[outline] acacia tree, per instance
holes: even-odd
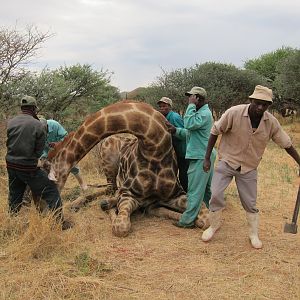
[[[284,64],[289,61],[289,57],[294,56],[298,50],[294,48],[288,47],[283,47],[274,51],[264,54],[259,57],[255,59],[251,59],[245,62],[244,67],[248,70],[252,70],[265,77],[269,83],[270,88],[272,88],[273,92],[273,103],[272,107],[279,112],[284,112],[286,107],[294,107],[295,105],[294,100],[284,92],[280,83],[283,80],[278,80],[284,76],[281,72],[287,73],[287,69],[285,69]],[[293,79],[290,77],[291,81]]]
[[[277,91],[281,96],[283,104],[292,108],[300,108],[300,50],[296,50],[293,54],[289,56],[278,64],[277,69],[278,74],[275,79],[274,84]]]
[[[278,65],[289,56],[295,53],[296,49],[294,49],[290,47],[283,47],[281,48],[276,50],[262,55],[260,57],[246,61],[244,65],[245,69],[250,70],[256,71],[259,74],[265,77],[270,81],[273,82],[275,79],[278,73]]]
[[[43,43],[49,39],[53,35],[48,32],[44,33],[40,32],[35,26],[27,26],[24,31],[18,30],[16,27],[11,29],[4,28],[0,28],[0,108],[3,112],[7,112],[9,110],[11,97],[7,93],[6,86],[12,82],[18,80],[26,75],[25,66],[32,62],[32,60],[37,54]]]
[[[55,70],[44,69],[41,73],[28,73],[17,81],[13,81],[7,85],[7,95],[12,95],[10,102],[10,113],[14,113],[19,107],[18,98],[13,95],[20,95],[27,94],[35,96],[37,98],[39,109],[41,114],[48,118],[53,118],[64,123],[68,123],[71,130],[78,125],[86,115],[99,109],[106,105],[119,99],[119,93],[118,89],[110,85],[110,73],[107,71],[96,71],[92,69],[90,65],[85,65],[75,64],[77,65],[61,67]]]
[[[255,72],[250,70],[242,70],[232,65],[210,62],[209,63],[199,64],[189,68],[179,69],[169,72],[165,72],[159,77],[157,82],[152,85],[141,93],[141,97],[151,104],[155,104],[158,99],[163,96],[167,96],[172,99],[176,110],[183,112],[187,104],[185,92],[195,86],[202,86],[208,91],[209,104],[214,111],[217,118],[228,108],[233,105],[244,103],[248,100],[248,97],[257,84],[266,84],[266,80],[261,76]]]

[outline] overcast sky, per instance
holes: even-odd
[[[13,27],[17,23],[18,29],[29,25],[35,25],[43,32],[49,31],[55,35],[45,43],[36,64],[40,68],[47,66],[52,69],[63,65],[82,64],[90,64],[95,70],[106,69],[113,72],[111,83],[123,91],[129,91],[140,86],[146,86],[155,80],[162,73],[161,68],[167,71],[209,61],[228,63],[241,67],[245,61],[285,46],[299,48],[300,40],[300,0],[294,0],[179,0],[44,0],[0,0],[0,24],[4,27]]]

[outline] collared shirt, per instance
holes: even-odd
[[[46,142],[43,152],[42,156],[40,157],[44,158],[48,157],[48,153],[50,150],[49,143],[62,141],[64,138],[68,133],[60,123],[54,120],[50,119],[51,120],[47,120],[48,130]]]
[[[241,173],[245,173],[257,168],[262,158],[262,156],[269,140],[271,139],[282,148],[288,148],[292,146],[292,142],[290,138],[282,128],[277,119],[270,113],[266,111],[263,115],[259,125],[255,132],[253,130],[248,112],[250,103],[232,107],[226,111],[218,121],[212,126],[211,134],[216,135],[223,134],[218,148],[219,159],[225,161],[234,169],[241,167]]]
[[[178,138],[179,137],[173,136],[172,135],[172,140],[175,151],[178,157],[183,157],[184,159],[186,152],[186,141]],[[173,111],[170,111],[166,116],[166,118],[170,124],[171,123],[174,126],[180,128],[184,128],[184,123],[182,117],[177,113]]]
[[[186,151],[186,159],[204,159],[209,138],[210,132],[213,122],[212,114],[207,104],[203,105],[198,111],[195,104],[189,104],[185,113],[184,118],[184,128],[176,128],[175,136],[176,136],[182,139],[186,139],[187,148]]]

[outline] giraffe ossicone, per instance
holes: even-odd
[[[175,153],[172,144],[171,136],[167,129],[163,115],[151,106],[145,103],[130,101],[122,101],[108,106],[89,116],[76,132],[71,133],[48,155],[51,162],[51,172],[56,178],[58,187],[62,190],[71,168],[75,165],[99,142],[109,136],[120,133],[129,133],[137,137],[118,146],[118,164],[115,180],[118,187],[114,197],[103,206],[109,210],[112,222],[112,230],[115,235],[122,237],[129,234],[131,227],[130,217],[133,211],[143,207],[147,208],[150,213],[154,215],[168,217],[179,220],[180,214],[186,209],[186,195],[181,186],[177,176],[178,170]],[[201,227],[208,228],[208,211],[203,205],[196,222]],[[173,209],[178,212],[169,211],[169,208]]]

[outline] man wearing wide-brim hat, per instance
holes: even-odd
[[[257,85],[253,93],[249,96],[251,103],[239,105],[229,108],[215,124],[212,128],[207,148],[203,169],[207,172],[211,167],[210,158],[212,150],[217,140],[218,135],[222,135],[218,150],[219,160],[213,176],[212,185],[212,196],[210,202],[210,215],[209,213],[210,227],[202,234],[202,240],[207,242],[212,238],[221,225],[221,215],[222,211],[225,207],[224,192],[234,176],[238,190],[241,203],[246,213],[249,229],[249,236],[252,247],[257,249],[262,248],[262,243],[258,236],[258,209],[256,208],[257,190],[257,168],[261,160],[265,149],[270,139],[271,139],[288,153],[299,165],[300,159],[298,153],[293,146],[290,138],[280,125],[278,121],[272,114],[267,111],[273,100],[272,90],[261,85]]]

